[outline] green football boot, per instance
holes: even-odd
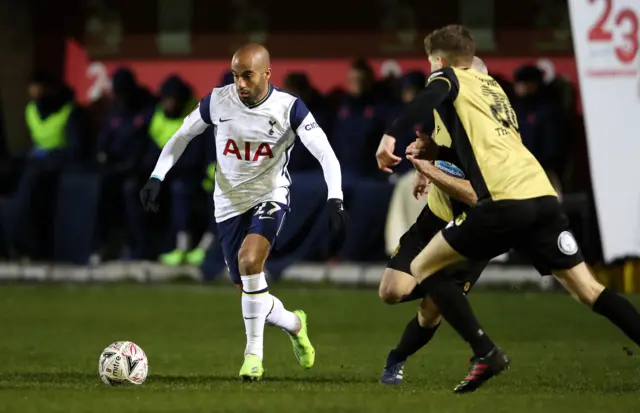
[[[314,366],[315,358],[315,350],[308,337],[307,316],[305,312],[301,310],[296,310],[292,312],[297,315],[300,320],[301,326],[300,330],[297,335],[289,334],[292,342],[294,353],[300,365],[307,370]]]
[[[185,256],[185,252],[177,249],[167,253],[161,254],[159,258],[161,263],[165,265],[172,266],[177,266],[182,264],[184,260]]]
[[[185,257],[186,263],[190,265],[197,266],[201,266],[205,259],[206,255],[206,250],[205,250],[201,248],[195,248],[187,253]]]
[[[239,375],[243,381],[257,381],[261,379],[264,373],[262,361],[259,357],[253,354],[245,354],[244,362],[240,370]]]

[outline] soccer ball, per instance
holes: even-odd
[[[132,342],[128,341],[117,341],[105,348],[101,354],[99,360],[99,375],[102,381],[107,384],[113,386],[128,383],[139,385],[143,383],[146,379],[148,374],[148,360],[146,354],[139,346]]]

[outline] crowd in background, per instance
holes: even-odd
[[[25,109],[25,118],[34,146],[24,160],[14,161],[12,171],[3,173],[13,183],[2,185],[0,255],[10,259],[51,260],[58,192],[56,180],[63,171],[90,171],[101,176],[96,225],[90,250],[102,259],[158,259],[167,264],[201,264],[207,249],[215,244],[211,197],[215,152],[212,129],[193,140],[163,186],[163,209],[158,217],[147,217],[138,203],[138,192],[148,177],[162,148],[201,97],[194,96],[187,79],[169,76],[155,93],[140,85],[135,74],[124,67],[113,72],[111,96],[86,108],[76,104],[72,89],[44,73],[34,74],[27,91],[31,101]],[[323,95],[313,88],[313,81],[302,72],[290,73],[281,88],[303,99],[328,137],[342,167],[347,208],[352,216],[359,214],[349,203],[349,191],[363,182],[380,182],[391,186],[413,169],[409,162],[402,162],[391,176],[376,169],[375,152],[384,130],[425,85],[426,73],[411,71],[398,78],[377,79],[367,60],[356,59],[347,74],[348,88]],[[513,102],[524,143],[546,169],[559,192],[571,183],[567,173],[577,122],[575,87],[561,78],[545,84],[542,73],[536,66],[523,66],[513,74],[513,83],[495,76]],[[302,144],[293,148],[289,169],[292,175],[322,173],[319,164]],[[377,247],[342,259],[384,260],[384,231],[375,233]],[[392,191],[381,191],[376,202],[384,205],[377,217],[384,223]],[[414,131],[398,137],[396,151],[401,157],[405,147],[415,139]],[[220,81],[220,86],[234,82],[228,72]]]

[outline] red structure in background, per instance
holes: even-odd
[[[66,48],[65,75],[66,82],[75,89],[77,98],[82,104],[98,98],[109,90],[109,79],[111,74],[117,67],[126,66],[132,69],[137,75],[140,82],[155,92],[163,80],[170,74],[180,75],[192,85],[197,95],[204,96],[219,82],[223,73],[229,69],[230,59],[186,59],[182,60],[168,59],[139,60],[129,59],[91,60],[84,47],[72,40],[68,40]],[[350,59],[346,58],[320,59],[280,59],[276,57],[272,60],[273,84],[277,86],[282,85],[284,77],[292,71],[302,71],[307,73],[314,86],[322,92],[345,86]],[[538,64],[550,78],[563,75],[577,85],[577,71],[574,57],[565,56],[531,57],[510,57],[506,58],[490,57],[484,59],[492,73],[500,75],[510,80],[515,69],[523,64]],[[399,74],[411,70],[419,69],[428,72],[426,58],[411,57],[409,58],[374,58],[370,60],[377,74],[382,76],[391,72]]]

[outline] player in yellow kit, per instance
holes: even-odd
[[[404,379],[404,367],[408,358],[431,341],[440,325],[441,317],[437,308],[429,297],[424,297],[411,273],[410,264],[434,236],[458,215],[465,211],[476,202],[476,195],[462,170],[456,166],[460,162],[453,150],[443,150],[438,155],[438,160],[432,165],[427,163],[422,173],[416,171],[414,179],[414,197],[424,196],[428,186],[427,204],[414,223],[402,236],[397,247],[388,262],[380,283],[379,294],[382,301],[390,305],[417,300],[421,300],[417,315],[411,319],[406,326],[398,343],[388,354],[380,381],[384,384],[395,385],[402,383]],[[447,270],[460,290],[467,294],[473,286],[488,263],[487,260],[464,262]],[[381,140],[376,156],[378,165],[382,171],[391,172],[391,168],[403,159],[394,155],[395,140],[388,136]],[[447,130],[438,114],[434,111],[433,122],[433,138],[442,141],[451,141]],[[487,69],[483,61],[476,57],[471,67],[481,73],[487,73]]]
[[[425,48],[432,70],[427,86],[386,134],[391,136],[436,110],[450,134],[451,142],[435,139],[436,146],[453,148],[478,198],[477,204],[457,217],[452,225],[438,233],[412,262],[411,271],[425,294],[431,298],[442,315],[472,348],[474,354],[468,375],[455,389],[459,394],[474,391],[491,378],[508,368],[510,358],[496,346],[482,329],[464,295],[443,269],[466,260],[490,259],[513,248],[529,258],[541,274],[553,274],[574,297],[611,321],[636,343],[640,345],[640,313],[624,298],[605,288],[595,279],[586,265],[576,241],[569,229],[568,219],[562,211],[556,194],[540,164],[522,143],[515,114],[505,93],[493,78],[469,69],[475,52],[475,43],[467,28],[452,24],[435,31],[425,38]],[[424,170],[428,161],[420,159],[426,152],[433,152],[432,143],[425,140],[407,155],[418,170]]]

